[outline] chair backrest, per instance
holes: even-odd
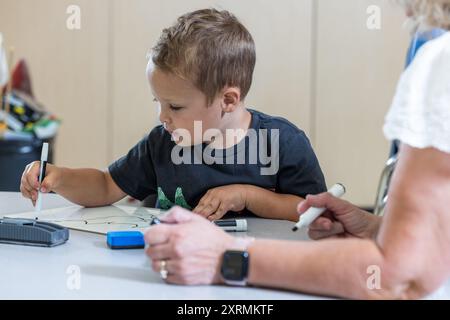
[[[439,37],[445,33],[447,32],[447,30],[441,29],[436,28],[429,31],[423,32],[418,32],[413,38],[410,46],[407,53],[406,63],[406,67],[408,67],[411,63],[416,55],[419,49],[426,43],[431,40],[433,40]]]
[[[396,165],[399,148],[399,141],[392,141],[389,158],[381,175],[378,187],[374,209],[374,214],[379,215],[383,215],[385,206],[388,198],[388,191],[391,178]],[[424,32],[416,33],[411,42],[411,44],[408,50],[406,60],[406,69],[411,64],[417,53],[422,46],[429,41],[437,38],[448,31],[441,29],[434,29]]]
[[[420,48],[426,43],[431,40],[436,39],[448,31],[441,29],[436,28],[425,32],[420,32],[416,33],[412,40],[409,48],[407,52],[405,67],[406,69],[411,64]],[[398,153],[399,145],[399,141],[393,141],[392,145],[390,150],[389,157],[390,158],[394,156]]]

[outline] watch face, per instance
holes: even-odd
[[[221,271],[223,278],[227,280],[234,281],[243,281],[247,278],[248,270],[248,264],[249,256],[247,252],[239,251],[227,251],[224,253]]]

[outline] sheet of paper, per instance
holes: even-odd
[[[85,208],[77,206],[44,210],[42,210],[38,217],[39,220],[58,224],[74,230],[84,231],[102,234],[105,234],[110,231],[143,231],[149,227],[152,218],[163,213],[164,211],[157,209],[139,207],[123,206],[112,206],[93,208]],[[33,212],[28,212],[8,215],[7,217],[14,218],[18,218],[35,219],[37,213]]]

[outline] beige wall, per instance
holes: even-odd
[[[388,156],[389,144],[385,139],[382,132],[384,116],[390,105],[400,73],[404,66],[408,41],[408,33],[402,27],[404,20],[404,13],[393,5],[393,1],[374,0],[343,1],[319,0],[317,10],[317,55],[316,92],[314,104],[315,115],[315,148],[327,179],[327,183],[342,182],[347,186],[348,192],[346,197],[361,205],[370,205],[374,203],[379,176]],[[382,21],[381,30],[369,30],[366,25],[367,17],[366,8],[374,3],[382,8]]]
[[[30,66],[35,94],[44,104],[63,120],[56,148],[56,158],[58,163],[71,166],[89,166],[102,167],[108,162],[106,142],[108,134],[106,121],[108,112],[106,105],[108,94],[108,42],[106,36],[108,32],[108,15],[107,10],[108,0],[85,0],[81,1],[59,0],[0,0],[0,30],[3,34],[6,44],[15,46],[16,58],[25,57]],[[66,27],[66,7],[74,2],[82,7],[82,28],[78,31],[69,31]]]
[[[408,36],[401,28],[403,20],[401,12],[391,5],[389,1],[285,0],[280,1],[258,0],[249,1],[235,0],[210,1],[206,0],[185,1],[181,0],[0,0],[0,29],[8,43],[14,44],[19,57],[26,57],[30,65],[37,97],[64,120],[56,147],[56,163],[60,165],[103,167],[124,153],[157,123],[156,107],[152,99],[145,76],[146,54],[158,37],[162,28],[172,23],[178,15],[191,10],[212,6],[230,10],[238,16],[253,34],[257,47],[257,63],[253,86],[247,99],[248,105],[268,113],[284,116],[304,130],[312,139],[329,184],[339,181],[346,183],[349,190],[347,198],[361,205],[370,205],[373,201],[378,176],[387,154],[388,144],[382,136],[381,128],[383,116],[389,105],[404,59]],[[382,30],[370,31],[366,28],[366,8],[373,3],[382,7]],[[81,6],[81,30],[70,31],[66,27],[66,8],[70,3]]]

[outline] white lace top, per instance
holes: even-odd
[[[386,117],[383,130],[387,139],[392,140],[397,139],[404,143],[417,148],[433,147],[450,154],[450,31],[440,37],[425,44],[420,50],[412,63],[401,76],[391,108]]]

